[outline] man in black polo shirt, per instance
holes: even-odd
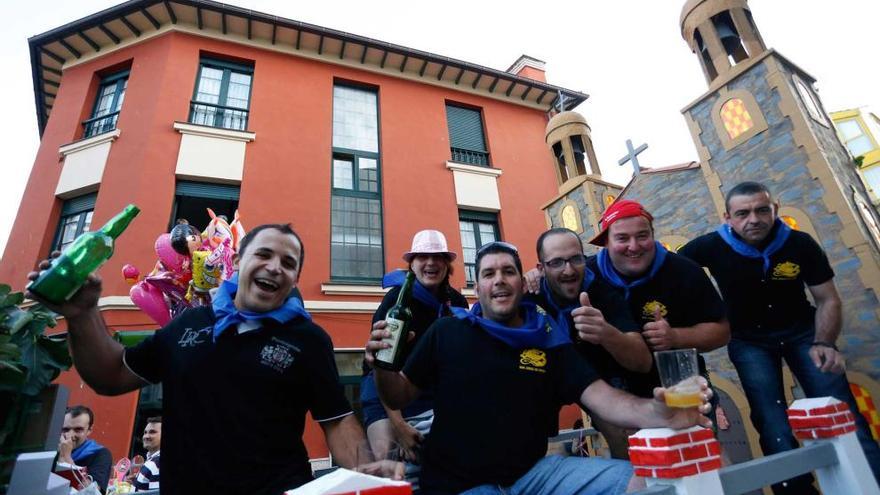
[[[424,448],[420,485],[424,495],[460,493],[479,494],[623,493],[631,479],[631,466],[625,461],[552,456],[545,457],[548,437],[561,403],[578,403],[625,426],[683,428],[697,423],[708,424],[696,408],[672,410],[664,405],[662,389],[658,389],[654,400],[640,399],[611,387],[576,353],[563,329],[554,325],[530,303],[522,302],[522,266],[515,247],[497,242],[483,246],[476,255],[476,293],[480,302],[470,311],[453,307],[454,317],[439,319],[416,344],[401,373],[376,369],[376,379],[382,399],[390,406],[398,409],[417,397],[421,389],[432,387],[435,393],[435,421]],[[381,340],[390,336],[382,321],[377,323],[366,347],[366,360],[372,364],[374,351],[388,346]],[[706,387],[704,400],[712,393]]]
[[[866,421],[859,412],[844,373],[844,360],[835,343],[841,331],[841,302],[833,282],[834,274],[825,254],[817,243],[806,233],[794,231],[777,218],[778,207],[765,185],[754,182],[744,182],[730,190],[726,198],[725,223],[716,231],[696,238],[681,249],[681,253],[708,268],[716,280],[728,306],[733,338],[728,346],[728,354],[736,368],[750,405],[752,422],[759,433],[762,450],[767,455],[796,448],[798,444],[792,434],[787,419],[781,365],[783,358],[808,397],[832,396],[848,404],[856,419],[859,438],[875,476],[880,472],[880,449],[870,435]],[[811,484],[812,476],[805,475],[773,486],[775,493],[816,493]],[[804,287],[810,291],[817,305],[812,306],[806,298]]]
[[[567,330],[577,350],[606,382],[618,389],[627,390],[626,370],[644,373],[651,371],[652,359],[651,354],[623,298],[601,278],[597,278],[586,266],[587,261],[580,238],[574,231],[566,228],[553,228],[542,233],[537,240],[536,248],[538,259],[537,269],[528,273],[526,279],[534,278],[535,292],[526,293],[525,300],[535,302],[560,326]],[[602,433],[609,445],[612,457],[619,459],[629,459],[627,438],[631,431],[619,428],[596,415],[592,423]],[[582,306],[580,297],[585,297]]]
[[[632,315],[642,326],[642,335],[652,351],[695,347],[699,353],[711,351],[725,345],[729,339],[729,326],[725,316],[725,307],[713,285],[702,269],[690,260],[670,252],[654,239],[653,218],[637,201],[623,200],[614,203],[604,212],[600,220],[600,232],[590,243],[604,247],[587,267],[616,289],[627,302]],[[659,386],[659,375],[654,371],[648,374],[634,374],[630,379],[631,392],[649,398],[654,387]],[[708,378],[704,358],[699,356],[700,372]]]
[[[307,411],[321,425],[334,460],[347,468],[356,465],[357,445],[365,436],[345,397],[339,382],[329,335],[312,322],[299,299],[290,295],[298,282],[305,251],[299,236],[288,225],[270,224],[252,229],[243,239],[235,260],[236,276],[220,285],[211,305],[188,310],[134,348],[125,349],[110,337],[97,306],[101,290],[100,278],[93,276],[69,301],[60,306],[47,306],[66,317],[74,362],[81,377],[101,395],[119,395],[158,381],[163,384],[163,494],[278,494],[311,480],[311,471],[302,437]]]

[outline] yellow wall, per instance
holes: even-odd
[[[880,188],[872,188],[865,178],[865,172],[869,170],[880,169],[880,121],[875,114],[867,113],[863,113],[861,109],[851,109],[833,112],[830,115],[836,126],[839,123],[852,120],[858,123],[863,133],[868,137],[871,142],[873,149],[863,155],[862,164],[858,171],[871,197],[872,202],[875,206],[880,204]],[[846,143],[838,131],[841,142]]]

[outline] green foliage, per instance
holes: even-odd
[[[66,338],[50,337],[44,334],[47,327],[54,327],[56,323],[54,314],[39,304],[23,309],[18,306],[24,301],[24,295],[19,292],[12,292],[8,285],[0,284],[0,392],[11,392],[28,396],[36,396],[58,376],[61,371],[69,369],[72,363],[67,347]]]

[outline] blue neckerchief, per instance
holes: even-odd
[[[438,318],[443,316],[444,304],[439,301],[429,290],[416,279],[413,288],[412,294],[414,298],[437,312]],[[395,270],[384,275],[382,281],[382,289],[392,287],[402,287],[407,271],[405,270]]]
[[[470,311],[463,308],[450,307],[454,317],[468,322],[481,328],[494,337],[515,349],[537,348],[542,349],[548,349],[566,344],[571,342],[568,333],[554,324],[553,320],[538,311],[537,305],[523,300],[520,304],[520,309],[524,310],[524,323],[521,327],[515,328],[508,327],[500,323],[482,317],[482,310],[479,303],[475,303]]]
[[[598,266],[601,275],[613,286],[623,289],[625,299],[628,300],[632,288],[645,284],[653,278],[662,266],[667,255],[667,251],[660,242],[655,241],[655,256],[648,274],[641,278],[632,281],[627,284],[614,268],[609,256],[607,248],[600,251],[597,258]]]
[[[88,439],[81,445],[75,449],[72,450],[71,456],[72,460],[76,463],[83,459],[92,455],[104,447],[92,439]]]
[[[301,301],[297,297],[289,296],[282,306],[268,312],[257,313],[246,311],[240,311],[234,304],[234,297],[238,289],[238,273],[235,273],[231,279],[223,282],[218,288],[212,299],[212,305],[216,320],[213,329],[213,340],[215,341],[227,328],[249,320],[271,319],[281,323],[285,323],[299,316],[311,321],[311,316],[305,309]]]
[[[579,297],[580,292],[587,292],[595,277],[595,275],[589,268],[585,268],[584,277],[578,297],[574,304],[561,308],[556,304],[553,294],[548,285],[546,276],[542,277],[541,288],[544,296],[543,298],[552,311],[555,313],[555,317],[548,313],[548,317],[553,318],[556,324],[564,330],[566,334],[570,334],[570,329],[568,317],[573,310],[580,306]]]
[[[770,257],[781,248],[787,240],[791,232],[791,228],[777,217],[771,230],[772,240],[762,251],[744,241],[731,229],[730,225],[726,224],[720,225],[716,231],[721,237],[736,253],[748,258],[758,259],[763,258],[763,270],[766,275],[770,267]]]

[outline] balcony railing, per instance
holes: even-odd
[[[114,130],[116,126],[119,114],[119,111],[110,113],[89,119],[83,122],[82,124],[84,128],[84,138],[86,138]]]
[[[451,147],[452,161],[456,162],[481,166],[489,166],[489,154],[485,152],[479,151],[469,150],[461,148]]]
[[[248,110],[244,109],[194,101],[191,101],[189,122],[195,124],[237,130],[246,130],[248,121]]]

